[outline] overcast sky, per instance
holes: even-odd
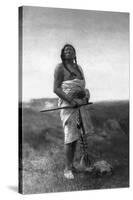
[[[22,64],[23,68],[23,100],[26,101],[34,98],[57,97],[53,92],[53,76],[55,67],[60,61],[61,63],[60,56],[61,49],[65,43],[71,43],[76,49],[77,57],[77,61],[83,69],[86,80],[86,87],[90,90],[91,96],[91,101],[108,100],[129,99],[129,17],[128,13],[92,11],[48,8],[34,7],[24,7],[23,14],[23,60]]]

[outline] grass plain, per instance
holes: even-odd
[[[40,113],[39,111],[45,108],[49,105],[57,106],[57,99],[38,99],[27,103],[23,103],[19,109],[22,109],[22,129],[22,146],[20,145],[22,156],[21,163],[19,171],[22,175],[22,192],[25,194],[52,192],[58,192],[86,190],[94,189],[117,188],[129,187],[129,101],[98,102],[86,107],[89,109],[94,129],[94,133],[92,136],[88,136],[88,152],[93,161],[104,160],[108,161],[113,167],[113,174],[110,176],[106,176],[97,177],[90,173],[83,172],[75,174],[75,180],[66,180],[63,176],[64,164],[65,156],[64,158],[63,137],[63,130],[59,115],[59,111],[44,113]],[[80,159],[80,149],[78,143],[75,158],[75,164],[78,164]]]

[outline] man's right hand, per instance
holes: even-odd
[[[73,107],[77,107],[83,104],[83,100],[81,99],[76,99],[72,100],[71,104]]]
[[[78,103],[76,101],[72,100],[71,103],[72,107],[78,107]]]

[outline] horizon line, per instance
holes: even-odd
[[[58,97],[41,97],[41,98],[32,98],[27,100],[23,100],[21,101],[19,100],[19,103],[30,103],[31,101],[33,101],[33,100],[41,100],[42,99],[42,100],[45,100],[45,99],[57,99],[58,100]],[[130,101],[130,99],[103,99],[103,100],[97,100],[97,101],[93,101],[93,102],[95,102],[95,103],[100,103],[100,102],[113,102],[113,101]],[[91,102],[92,102],[92,101]]]

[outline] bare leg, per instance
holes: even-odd
[[[74,156],[76,151],[76,147],[77,141],[74,141],[72,144],[72,168],[73,166]]]
[[[73,163],[75,150],[76,148],[76,141],[74,141],[74,142],[66,144],[65,145],[65,150],[66,162],[66,166],[64,172],[64,176],[68,179],[74,179],[74,176],[72,172]]]
[[[65,165],[66,163],[66,168],[67,170],[71,170],[72,160],[72,143],[67,143],[69,144],[65,144],[65,154],[66,160]]]
[[[74,141],[74,142],[66,144],[65,143],[65,148],[66,162],[66,169],[71,170],[71,169],[73,165],[74,156],[76,148],[76,141]]]

